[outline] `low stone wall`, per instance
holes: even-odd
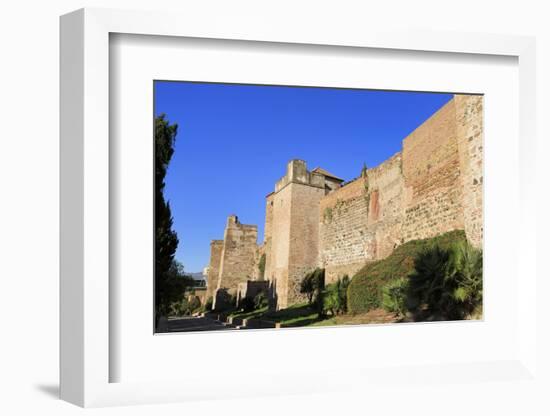
[[[205,287],[200,287],[196,288],[193,288],[186,293],[187,296],[187,300],[190,301],[193,297],[197,297],[200,301],[202,306],[203,305],[204,305],[206,301],[207,297],[207,288]]]

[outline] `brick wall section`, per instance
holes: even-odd
[[[464,229],[464,217],[462,209],[462,186],[456,129],[456,113],[455,100],[451,100],[429,119],[403,140],[403,173],[405,181],[406,195],[405,203],[406,207],[402,233],[405,241],[421,238],[426,238],[456,229]]]
[[[331,193],[322,199],[319,207],[320,217],[320,266],[325,268],[325,283],[330,283],[346,274],[350,277],[361,268],[366,262],[382,258],[390,254],[400,241],[403,206],[403,179],[401,171],[401,154],[397,153],[378,167],[367,170],[366,174]]]
[[[326,282],[331,282],[345,274],[352,275],[367,262],[387,257],[398,245],[410,240],[430,237],[456,229],[465,229],[469,241],[480,248],[483,239],[482,168],[483,153],[482,132],[482,113],[483,97],[476,96],[457,95],[424,123],[403,140],[403,150],[373,169],[369,169],[361,177],[330,193],[320,201],[319,264],[326,269]]]
[[[368,230],[375,235],[371,250],[367,254],[366,260],[386,258],[402,240],[402,228],[404,205],[404,182],[402,165],[403,161],[402,153],[397,153],[380,165],[367,171],[369,208],[367,219]]]
[[[374,234],[368,232],[367,216],[369,203],[366,192],[367,178],[360,178],[347,184],[341,188],[329,194],[320,201],[319,208],[319,260],[320,266],[325,268],[325,282],[329,283],[335,280],[338,276],[346,274],[351,275],[357,271],[364,263],[368,249],[374,239]]]
[[[289,262],[287,288],[279,298],[279,303],[280,307],[284,307],[305,300],[305,296],[299,293],[299,288],[301,280],[306,273],[314,269],[318,266],[319,240],[319,205],[320,201],[325,195],[325,189],[304,184],[294,183],[290,185],[291,189],[291,217]]]
[[[251,225],[241,224],[236,216],[233,215],[228,218],[224,235],[223,248],[221,256],[219,272],[218,289],[222,288],[226,289],[231,294],[236,294],[238,284],[252,278],[256,269],[257,243],[257,226]]]
[[[483,96],[468,96],[464,95],[454,97],[456,109],[457,131],[457,138],[461,168],[463,187],[463,207],[465,223],[465,232],[468,239],[474,246],[481,247],[483,239],[483,117]]]
[[[208,267],[207,282],[207,290],[205,295],[206,299],[213,297],[214,293],[218,286],[219,272],[222,251],[223,249],[223,240],[212,240],[210,244],[210,262]]]

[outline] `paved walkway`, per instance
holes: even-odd
[[[200,331],[225,330],[234,330],[235,328],[230,325],[225,325],[218,321],[210,318],[204,317],[184,317],[180,318],[170,318],[167,323],[167,332],[177,332]]]

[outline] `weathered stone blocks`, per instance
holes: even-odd
[[[386,257],[400,244],[410,240],[430,237],[456,229],[464,229],[468,239],[474,246],[481,247],[483,230],[482,201],[483,178],[482,171],[483,150],[482,141],[482,96],[457,95],[429,119],[403,140],[403,150],[377,167],[363,171],[361,177],[332,192],[321,200],[319,208],[320,216],[319,252],[320,266],[325,268],[326,281],[331,282],[345,274],[352,275],[366,262]]]
[[[207,268],[207,290],[205,296],[206,300],[214,296],[214,293],[218,286],[219,275],[221,256],[223,248],[223,240],[212,240],[210,244],[210,260],[209,265]]]

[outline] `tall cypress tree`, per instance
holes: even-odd
[[[155,325],[161,316],[167,314],[171,303],[183,294],[184,284],[184,279],[179,279],[179,273],[175,265],[174,256],[179,242],[176,232],[172,229],[173,221],[169,203],[164,199],[165,178],[168,165],[174,153],[174,146],[177,133],[177,124],[170,124],[165,115],[162,114],[155,118],[155,239]]]

